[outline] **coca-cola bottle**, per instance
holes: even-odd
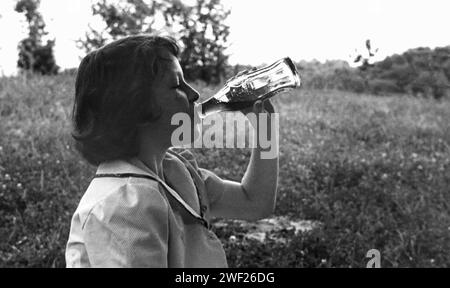
[[[294,88],[299,87],[301,83],[300,77],[292,60],[288,56],[268,66],[258,69],[254,68],[240,72],[235,76],[228,80],[222,88],[217,93],[198,105],[199,116],[203,118],[214,113],[224,111],[237,111],[250,106],[258,100],[264,100],[280,92]]]

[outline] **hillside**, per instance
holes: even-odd
[[[310,220],[321,224],[309,232],[296,233],[293,229],[280,229],[269,233],[263,242],[248,238],[244,226],[233,221],[216,221],[214,228],[224,244],[231,267],[366,267],[365,253],[372,248],[380,249],[382,267],[450,267],[450,217],[449,213],[450,193],[450,102],[400,96],[377,97],[372,95],[343,92],[300,89],[275,97],[273,102],[280,115],[280,175],[278,200],[275,215],[292,220]],[[70,217],[94,173],[95,169],[84,162],[74,150],[70,136],[70,116],[74,82],[73,76],[61,75],[54,77],[0,78],[0,251],[0,267],[64,267],[64,251],[69,229]],[[194,149],[200,166],[214,171],[224,178],[238,180],[242,175],[250,153],[249,149]],[[218,87],[197,87],[202,94],[208,95]]]

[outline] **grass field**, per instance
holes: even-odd
[[[450,103],[406,97],[380,97],[329,91],[310,91],[301,89],[275,97],[273,102],[280,115],[280,166],[279,195],[275,215],[294,220],[311,220],[321,224],[308,232],[298,233],[288,227],[271,231],[263,242],[246,237],[246,226],[234,221],[217,221],[214,230],[223,241],[230,267],[366,267],[366,252],[373,248],[381,251],[381,267],[450,267]],[[0,78],[0,267],[61,267],[65,265],[64,252],[71,216],[95,169],[84,162],[74,150],[69,133],[74,81],[73,76],[63,75],[50,78],[34,77],[27,80],[20,78]],[[243,175],[250,153],[249,149],[194,149],[200,166],[211,169],[224,178],[239,180]],[[199,87],[201,93],[208,96],[215,88]]]

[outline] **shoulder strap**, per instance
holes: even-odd
[[[110,174],[96,174],[94,178],[127,178],[131,177],[136,178],[142,178],[147,179],[154,180],[161,184],[169,193],[176,200],[195,218],[199,220],[204,225],[209,229],[209,223],[205,218],[201,216],[186,203],[177,192],[160,179],[151,175],[144,174],[128,173],[112,173]]]

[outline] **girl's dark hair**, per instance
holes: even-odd
[[[137,133],[139,124],[157,119],[160,115],[161,107],[157,107],[150,91],[156,77],[164,68],[162,61],[167,59],[170,54],[178,57],[179,47],[174,39],[167,37],[143,35],[127,37],[113,42],[85,56],[78,69],[75,87],[75,99],[73,109],[73,130],[72,135],[76,143],[75,147],[89,163],[96,165],[106,161],[136,156],[138,152]]]

